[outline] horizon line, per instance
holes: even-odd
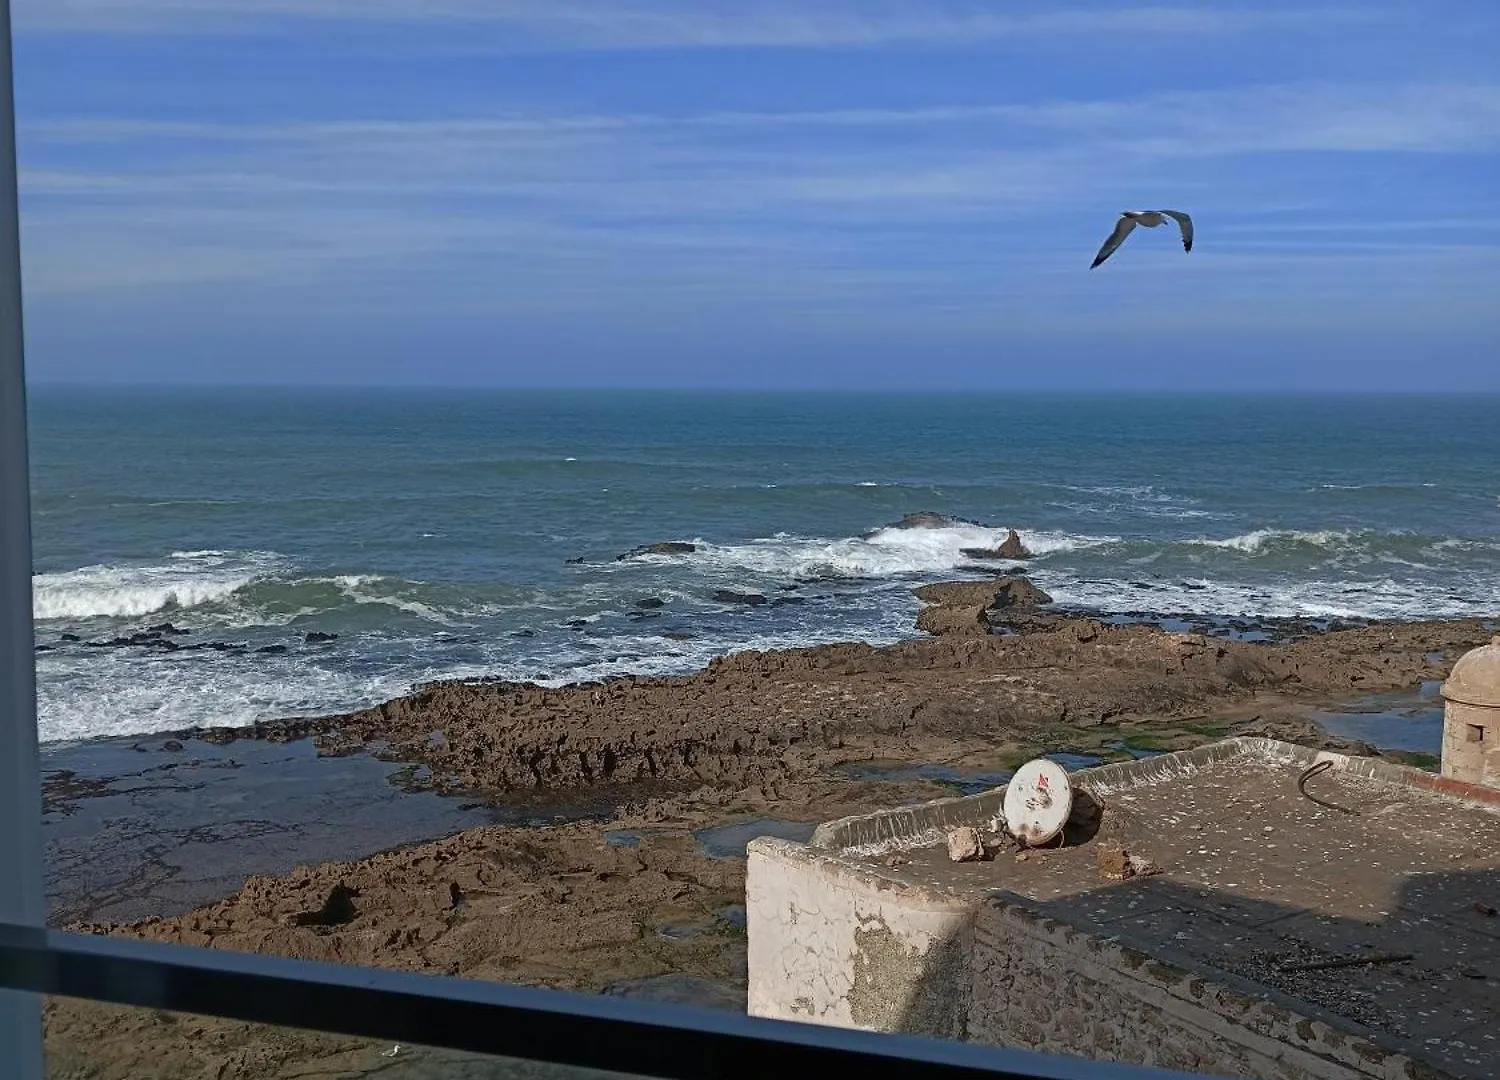
[[[607,383],[576,385],[476,383],[377,383],[343,382],[312,383],[155,381],[147,380],[124,382],[43,378],[27,378],[27,389],[231,391],[252,391],[503,392],[539,393],[722,394],[752,395],[833,394],[887,396],[1023,395],[1028,394],[1113,396],[1273,396],[1470,398],[1475,397],[1500,397],[1500,388],[1474,389],[1303,387],[1272,386],[1260,387],[1227,386],[1219,388],[1047,386],[854,387],[842,386],[710,386],[683,384],[645,386]]]

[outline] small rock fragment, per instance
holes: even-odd
[[[1134,871],[1129,855],[1120,844],[1112,842],[1100,843],[1096,851],[1096,862],[1099,875],[1105,880],[1122,881],[1132,876]]]
[[[899,855],[891,855],[885,861],[885,866],[889,868],[895,869],[908,864],[911,860]]]
[[[1141,855],[1127,853],[1127,862],[1132,874],[1136,876],[1148,876],[1161,873],[1161,868],[1148,857]]]
[[[956,862],[979,861],[984,857],[984,846],[978,829],[966,826],[953,829],[947,834],[947,843],[950,860]]]

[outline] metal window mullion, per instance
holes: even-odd
[[[857,1073],[863,1080],[1191,1080],[1185,1073],[1072,1057],[757,1018],[735,1013],[691,1010],[664,1004],[176,945],[114,937],[0,926],[0,985],[22,986],[40,993],[362,1037],[667,1080],[757,1080],[795,1074]]]
[[[29,502],[14,94],[9,0],[0,0],[0,921],[41,927],[45,916],[42,878],[41,807],[37,746]],[[36,995],[0,990],[0,1040],[7,1076],[23,1080],[42,1080],[40,1002]]]

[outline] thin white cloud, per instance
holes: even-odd
[[[1227,34],[1368,21],[1374,16],[1358,7],[1217,10],[1196,4],[1122,6],[1107,3],[1067,7],[1008,5],[1005,10],[971,0],[845,0],[814,4],[791,0],[754,0],[730,4],[708,0],[657,0],[644,4],[617,0],[15,0],[16,24],[21,31],[121,34],[145,33],[222,34],[261,32],[316,22],[371,25],[392,24],[438,29],[464,27],[495,31],[486,44],[497,49],[571,48],[612,49],[763,47],[792,48],[868,47],[892,44],[964,46],[1015,38],[1116,34],[1181,35]]]
[[[525,114],[404,120],[340,120],[235,124],[118,118],[58,119],[23,122],[25,136],[51,142],[178,140],[206,143],[404,144],[491,145],[502,139],[624,137],[636,132],[733,134],[741,138],[788,128],[953,130],[968,139],[976,134],[1003,135],[1006,128],[1048,132],[1060,138],[1108,142],[1147,153],[1168,156],[1297,151],[1356,152],[1367,151],[1482,152],[1500,149],[1500,83],[1311,82],[1240,87],[1229,90],[1163,94],[1140,99],[1037,102],[1019,104],[799,111],[716,111],[670,115],[638,113],[551,115]]]
[[[765,303],[784,311],[889,305],[925,310],[988,309],[999,295],[1056,315],[1117,210],[1142,193],[1201,212],[1203,240],[1192,259],[1195,282],[1233,281],[1250,298],[1286,291],[1294,281],[1310,294],[1335,294],[1344,313],[1371,296],[1400,296],[1399,277],[1421,267],[1432,289],[1491,279],[1496,264],[1407,228],[1393,238],[1277,236],[1273,212],[1289,207],[1362,221],[1335,187],[1276,179],[1241,156],[1299,151],[1328,162],[1367,152],[1493,153],[1500,149],[1500,85],[1309,84],[1109,101],[934,108],[662,115],[539,115],[210,125],[125,118],[29,120],[21,130],[28,296],[54,299],[117,293],[157,298],[221,286],[292,294],[388,297],[407,289],[430,311],[444,307],[531,317],[527,313]],[[1181,252],[1154,233],[1131,252],[1133,281],[1180,272]],[[1476,197],[1480,218],[1494,218],[1495,207]],[[1233,307],[1210,289],[1205,304]],[[1487,236],[1473,247],[1494,253]]]

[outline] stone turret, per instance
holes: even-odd
[[[1445,708],[1441,764],[1441,775],[1460,781],[1500,789],[1500,636],[1496,636],[1491,643],[1468,652],[1457,661],[1442,688]]]

